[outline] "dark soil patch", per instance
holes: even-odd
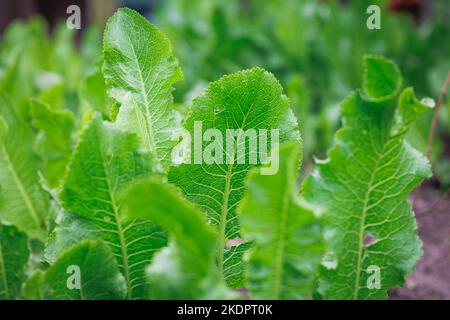
[[[423,189],[417,202],[415,210],[419,228],[419,233],[420,237],[423,242],[424,255],[417,265],[415,272],[407,277],[405,285],[401,288],[396,288],[390,291],[389,295],[391,299],[439,299],[450,300],[450,200],[448,196],[442,196],[438,191],[429,189]]]

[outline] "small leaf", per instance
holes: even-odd
[[[112,103],[109,98],[107,94],[105,81],[103,75],[100,71],[96,71],[91,73],[85,77],[81,83],[80,88],[80,97],[83,103],[92,110],[100,112],[105,118],[110,119],[111,117],[111,109]]]
[[[383,100],[392,98],[400,92],[402,85],[402,80],[399,68],[396,64],[380,56],[372,55],[366,55],[364,61],[364,82],[363,84],[364,92],[370,100]]]
[[[75,128],[74,118],[71,112],[65,111],[58,111],[52,110],[45,104],[37,100],[30,100],[30,113],[32,120],[33,126],[39,130],[36,139],[34,147],[35,151],[44,160],[44,165],[43,174],[51,187],[57,187],[65,173],[66,167],[72,152],[73,142],[72,135]]]
[[[22,289],[22,298],[26,300],[43,300],[45,295],[44,291],[45,289],[45,273],[41,270],[37,270],[24,282]]]
[[[87,240],[75,246],[69,250],[56,261],[45,273],[45,288],[46,299],[73,300],[114,300],[123,299],[126,294],[126,287],[124,279],[117,266],[109,248],[103,241],[97,241]]]

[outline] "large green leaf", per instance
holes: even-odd
[[[67,251],[45,272],[45,299],[72,300],[114,300],[123,299],[126,295],[126,288],[124,278],[120,272],[108,246],[102,241],[85,240]]]
[[[208,226],[205,218],[199,210],[186,200],[178,189],[171,185],[154,178],[136,182],[128,191],[125,202],[125,208],[126,216],[130,219],[137,219],[141,221],[154,221],[170,232],[172,239],[171,245],[157,253],[148,271],[152,297],[158,299],[222,299],[231,296],[228,291],[215,263],[215,251],[217,247],[218,236],[212,227]]]
[[[246,193],[239,207],[239,217],[242,224],[242,232],[244,239],[254,241],[249,258],[248,275],[248,288],[252,299],[302,299],[311,297],[315,280],[316,273],[319,267],[323,250],[321,229],[317,219],[312,212],[302,206],[299,201],[296,179],[299,173],[300,151],[297,145],[289,143],[279,149],[279,171],[274,175],[261,175],[258,169],[251,170],[248,176],[246,184]]]
[[[0,225],[0,300],[17,299],[20,294],[22,282],[25,274],[25,268],[29,258],[28,239],[26,235],[12,226],[8,226]]]
[[[219,233],[218,258],[219,268],[224,270],[229,285],[242,283],[242,273],[226,273],[231,266],[224,263],[236,264],[236,260],[229,256],[225,257],[227,250],[232,250],[226,242],[240,237],[240,231],[239,222],[236,216],[236,208],[243,195],[243,181],[248,170],[253,166],[260,164],[264,159],[258,157],[255,164],[250,164],[250,153],[257,154],[257,150],[245,147],[245,152],[238,157],[237,149],[246,145],[249,139],[245,134],[248,129],[261,130],[267,130],[269,149],[271,144],[271,129],[279,130],[279,141],[294,140],[301,143],[296,120],[289,106],[288,100],[282,93],[282,88],[273,75],[259,68],[255,68],[226,76],[210,85],[205,93],[194,100],[191,114],[185,124],[185,128],[193,138],[192,142],[196,140],[195,124],[201,122],[204,132],[209,129],[217,129],[223,138],[222,143],[218,140],[202,141],[202,150],[206,151],[209,144],[220,143],[222,162],[216,161],[211,164],[204,162],[195,164],[195,151],[198,146],[192,146],[191,164],[185,163],[171,169],[169,173],[169,180],[181,188],[188,199],[194,203],[205,212],[212,224],[216,226]],[[233,137],[231,151],[227,154],[226,147],[222,147],[227,138],[227,129],[241,129],[241,132]],[[246,160],[241,164],[236,160]]]
[[[43,174],[50,186],[57,187],[65,172],[67,164],[71,155],[73,144],[72,136],[75,127],[73,114],[68,111],[57,111],[53,110],[47,105],[37,100],[30,100],[30,114],[32,118],[33,126],[39,130],[36,139],[34,147],[37,154],[42,158],[44,163]]]
[[[48,215],[48,203],[38,181],[39,160],[33,152],[32,147],[34,139],[34,135],[30,127],[18,117],[10,101],[6,98],[4,94],[0,93],[0,182],[1,186],[0,195],[0,219],[9,223],[13,224],[33,238],[44,240],[47,232],[46,220]]]
[[[63,209],[78,216],[79,221],[72,216],[63,228],[69,225],[77,227],[71,229],[82,237],[92,238],[93,234],[104,241],[110,246],[114,256],[125,279],[128,291],[128,298],[141,298],[145,296],[144,279],[144,268],[150,261],[155,250],[163,246],[166,242],[164,233],[152,223],[132,222],[123,222],[120,215],[122,203],[119,199],[120,191],[133,179],[144,176],[150,171],[149,162],[149,157],[139,151],[139,141],[135,134],[127,133],[116,128],[114,124],[107,122],[103,122],[96,116],[84,131],[69,166],[68,173],[63,185],[60,198]],[[59,237],[64,239],[56,239],[62,246],[73,243],[74,235],[65,235],[66,231],[62,228],[59,232]]]
[[[428,106],[421,103],[415,98],[411,87],[402,91],[396,106],[396,97],[401,88],[401,77],[397,67],[391,62],[380,57],[368,56],[365,60],[365,75],[364,92],[353,92],[342,104],[343,128],[338,131],[334,147],[329,151],[327,160],[319,162],[316,169],[304,182],[302,195],[312,208],[324,216],[325,231],[324,236],[330,251],[325,260],[320,287],[320,291],[325,298],[340,299],[369,299],[386,298],[388,288],[403,284],[405,275],[411,273],[415,264],[422,254],[420,241],[417,235],[417,226],[410,204],[406,201],[409,193],[418,183],[431,174],[430,166],[426,158],[404,141],[404,134],[410,125]],[[379,79],[375,83],[371,79]]]
[[[104,61],[103,70],[110,95],[121,104],[120,110],[117,117],[117,122],[121,127],[138,134],[145,149],[157,160],[153,169],[159,171],[166,167],[170,160],[170,153],[174,143],[171,139],[174,130],[177,126],[175,115],[172,106],[173,102],[172,93],[174,83],[182,79],[182,74],[177,61],[173,54],[169,40],[154,26],[136,12],[126,8],[118,10],[116,14],[109,19],[104,35]]]

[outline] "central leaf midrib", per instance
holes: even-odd
[[[228,210],[228,199],[230,191],[231,180],[231,176],[233,167],[233,164],[229,164],[228,167],[227,174],[225,180],[225,185],[224,196],[221,215],[220,220],[220,237],[219,241],[218,262],[218,266],[221,275],[223,272],[224,252],[226,244],[226,229]]]
[[[233,163],[228,164],[226,177],[225,178],[225,187],[222,208],[220,219],[220,236],[218,258],[219,264],[219,268],[221,275],[223,272],[224,251],[226,244],[226,230],[228,211],[228,205],[231,183],[231,181],[235,159],[237,151],[237,146],[242,135],[240,131],[239,134],[236,138],[235,142],[233,146]],[[245,115],[242,123],[239,129],[243,130],[245,128],[245,124],[251,108],[251,106]]]
[[[354,291],[354,300],[358,300],[360,286],[361,270],[362,257],[364,250],[364,235],[365,231],[366,219],[368,208],[368,204],[372,190],[372,186],[376,175],[380,160],[384,157],[385,147],[388,142],[387,140],[383,145],[382,149],[375,163],[374,168],[370,177],[367,189],[364,200],[362,213],[361,216],[359,229],[358,250],[358,256],[356,270],[356,275]]]
[[[218,255],[218,264],[220,274],[224,274],[223,273],[224,252],[227,238],[226,235],[226,230],[228,211],[228,205],[232,174],[234,164],[237,151],[237,146],[242,133],[238,132],[240,133],[236,139],[233,148],[233,162],[228,165],[227,172],[225,179],[225,187],[221,213],[219,230],[220,230],[219,246]],[[247,119],[254,105],[256,97],[259,92],[261,85],[261,81],[259,81],[257,90],[256,90],[252,102],[244,116],[242,123],[239,129],[243,131],[245,127]]]
[[[146,126],[147,130],[146,135],[148,139],[149,150],[151,154],[153,154],[158,161],[159,159],[157,154],[156,145],[154,138],[154,131],[152,121],[152,117],[150,113],[150,108],[148,100],[144,81],[140,64],[133,44],[128,34],[127,35],[129,40],[132,53],[134,57],[134,61],[138,71],[139,80],[141,88],[140,88],[144,101],[144,111],[147,125]],[[144,112],[139,108],[137,109],[141,112]]]
[[[22,198],[23,199],[28,210],[38,230],[41,230],[42,228],[43,227],[39,217],[32,204],[19,177],[10,158],[9,153],[5,146],[3,145],[2,144],[2,149],[7,165]]]
[[[106,181],[108,190],[108,196],[112,207],[120,245],[122,258],[123,262],[124,274],[127,286],[127,295],[128,299],[132,299],[131,292],[131,282],[128,261],[128,256],[126,244],[122,227],[119,215],[118,209],[110,182],[110,175],[108,167],[106,162],[105,155],[101,146],[99,146],[100,154],[102,158],[102,162]]]

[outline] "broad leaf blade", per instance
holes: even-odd
[[[32,150],[32,145],[34,138],[33,132],[29,126],[18,118],[12,105],[4,95],[0,92],[0,182],[1,186],[0,197],[0,219],[9,223],[13,224],[33,238],[44,240],[47,232],[46,220],[48,215],[48,202],[38,182],[39,159],[35,155]]]
[[[321,241],[321,230],[317,219],[312,212],[302,206],[299,201],[296,179],[299,173],[300,151],[297,145],[290,143],[282,146],[279,151],[279,159],[280,167],[278,173],[274,175],[261,175],[258,170],[254,169],[249,173],[246,184],[246,193],[240,205],[239,215],[242,225],[243,238],[255,241],[250,252],[248,271],[248,287],[251,298],[258,299],[302,299],[309,298],[313,289],[316,273],[320,264],[323,247]]]
[[[305,180],[302,195],[312,208],[324,215],[325,239],[330,251],[323,269],[320,290],[325,298],[338,299],[372,299],[387,298],[387,289],[403,284],[405,276],[412,272],[415,264],[422,254],[420,241],[417,235],[417,227],[411,207],[406,200],[411,190],[432,172],[426,158],[404,141],[404,134],[410,125],[427,107],[418,101],[409,87],[401,93],[397,107],[394,100],[400,88],[392,84],[391,91],[379,87],[379,83],[366,82],[364,94],[356,92],[350,95],[342,105],[343,119],[343,128],[337,132],[335,145],[328,154],[328,159],[318,164],[316,170]],[[365,62],[365,79],[386,79],[386,83],[399,83],[400,74],[393,63],[378,57],[369,56]]]
[[[174,83],[182,79],[182,74],[177,61],[173,54],[169,40],[155,27],[135,11],[125,8],[118,10],[116,14],[109,19],[104,35],[104,62],[103,69],[110,96],[121,104],[117,119],[117,123],[124,129],[137,133],[143,145],[156,161],[154,170],[162,171],[169,163],[170,159],[170,152],[174,144],[171,137],[177,125],[172,106],[173,101],[172,92]]]
[[[105,241],[110,247],[121,271],[124,275],[128,291],[128,298],[143,298],[145,294],[143,276],[145,267],[150,261],[155,250],[165,245],[165,235],[153,223],[145,223],[123,222],[120,215],[122,204],[119,199],[119,195],[122,189],[135,178],[144,176],[150,172],[148,155],[139,152],[139,142],[136,135],[124,132],[116,128],[114,124],[102,121],[96,116],[82,134],[69,168],[68,174],[64,183],[60,197],[62,205],[65,210],[78,216],[81,221],[75,224],[79,227],[86,222],[90,226],[78,232],[85,232],[84,236],[92,238],[93,234]],[[62,231],[60,236],[65,237]],[[73,242],[68,239],[67,243]]]
[[[70,300],[114,300],[123,299],[126,294],[126,288],[124,279],[117,266],[109,248],[103,241],[97,241],[87,240],[70,249],[55,262],[45,273],[45,296],[47,299]]]
[[[157,254],[148,271],[152,290],[152,297],[159,299],[222,299],[230,296],[220,275],[215,260],[215,251],[218,239],[217,234],[211,227],[207,225],[202,213],[183,197],[180,191],[170,184],[166,184],[156,179],[150,179],[135,183],[128,191],[125,202],[125,208],[126,216],[130,219],[137,219],[141,221],[154,221],[168,231],[172,237],[171,247],[165,248]]]
[[[210,129],[215,129],[219,130],[223,139],[220,153],[223,161],[210,164],[203,162],[199,164],[195,163],[195,159],[191,159],[191,164],[184,164],[171,168],[169,175],[169,180],[181,188],[188,199],[194,203],[204,211],[213,225],[219,230],[220,241],[218,251],[218,258],[219,268],[224,269],[230,268],[223,263],[227,261],[235,263],[234,259],[224,258],[227,240],[240,238],[240,228],[238,219],[236,215],[236,208],[243,195],[243,181],[248,170],[252,167],[262,163],[265,159],[258,158],[255,164],[250,164],[249,153],[255,155],[258,151],[245,147],[245,163],[237,163],[237,151],[233,154],[227,153],[225,145],[228,129],[241,129],[244,133],[249,129],[260,130],[267,130],[269,150],[271,145],[271,129],[279,130],[279,138],[281,142],[291,140],[301,142],[296,120],[289,106],[288,100],[282,93],[282,88],[273,75],[259,68],[239,72],[225,77],[210,85],[204,94],[194,100],[192,109],[192,113],[185,123],[185,127],[195,142],[196,134],[195,124],[201,121],[203,133]],[[232,142],[235,150],[247,141],[244,134],[235,136]],[[228,284],[242,283],[243,274],[239,273],[227,278]],[[201,140],[202,150],[207,150],[207,146],[219,141],[208,142]],[[226,158],[235,160],[228,165]],[[195,150],[196,145],[190,149]],[[193,151],[191,157],[196,155]]]
[[[8,226],[0,225],[0,300],[13,300],[19,298],[22,283],[25,273],[25,268],[29,258],[28,239],[26,235],[12,226]]]

